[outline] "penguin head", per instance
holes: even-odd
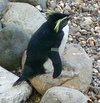
[[[67,25],[69,20],[71,17],[71,15],[59,13],[55,11],[51,11],[53,12],[49,11],[49,14],[47,22],[49,23],[49,27],[55,31],[56,33],[60,31]]]

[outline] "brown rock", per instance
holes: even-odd
[[[91,38],[88,38],[87,42],[92,48],[95,44],[95,39],[93,37],[89,37]]]
[[[81,44],[84,44],[82,45],[86,44],[86,41],[81,41]]]
[[[40,94],[44,94],[46,90],[54,86],[61,86],[70,88],[74,88],[79,90],[85,93],[88,89],[91,82],[92,74],[92,63],[90,59],[83,49],[77,45],[73,44],[67,44],[62,59],[63,70],[61,74],[58,78],[54,79],[52,77],[52,73],[49,73],[34,77],[32,80],[30,80],[31,83],[34,87]]]
[[[93,20],[92,22],[91,17],[87,17],[87,19],[86,17],[84,22],[88,25],[89,25],[93,24]]]
[[[74,0],[78,3],[82,3],[82,0]]]
[[[57,6],[55,9],[55,11],[62,13],[60,12],[62,12],[62,8],[58,5]]]

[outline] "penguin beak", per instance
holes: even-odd
[[[76,13],[72,12],[70,12],[68,17],[69,19],[73,17]]]

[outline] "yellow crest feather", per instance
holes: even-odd
[[[47,10],[47,12],[44,12],[48,15],[51,15],[57,13],[56,11],[52,10]]]
[[[68,17],[64,17],[64,18],[57,20],[56,25],[54,29],[56,32],[57,33],[58,32],[60,23]]]
[[[54,28],[54,29],[56,32],[57,33],[58,32],[60,23],[68,17],[64,17],[64,18],[57,20],[56,25]],[[47,10],[47,12],[44,12],[49,16],[59,12],[52,10]]]

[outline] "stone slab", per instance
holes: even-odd
[[[0,66],[0,103],[20,103],[22,101],[26,101],[26,99],[28,99],[31,94],[32,90],[32,89],[27,82],[20,83],[22,84],[14,87],[12,87],[13,84],[19,77],[6,70]]]

